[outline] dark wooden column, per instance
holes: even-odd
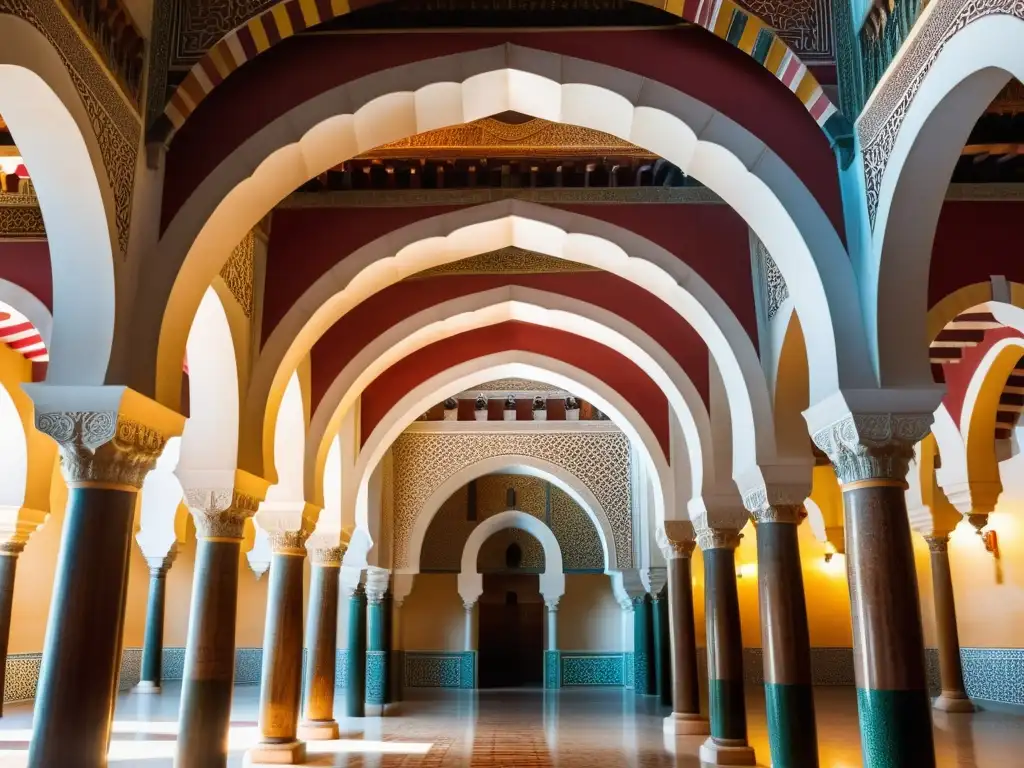
[[[69,491],[36,699],[28,764],[32,768],[71,765],[83,768],[105,767],[117,688],[129,554],[137,492],[163,449],[167,436],[150,427],[112,411],[41,412],[37,402],[36,427],[56,440],[60,449],[62,469]]]
[[[930,707],[925,670],[923,634],[916,574],[905,496],[905,479],[914,444],[926,435],[932,415],[871,414],[850,416],[814,434],[814,442],[829,456],[841,485],[844,499],[846,552],[852,616],[854,657],[864,765],[873,766],[913,766],[917,768],[934,768],[935,760]]]
[[[756,526],[760,610],[766,705],[771,763],[776,768],[816,768],[818,761],[816,730],[811,673],[809,632],[798,541],[798,525],[806,515],[801,505],[786,505],[763,502],[750,511]]]
[[[705,606],[709,686],[710,736],[700,749],[700,761],[712,765],[755,765],[755,755],[747,740],[740,613],[736,580],[735,550],[741,537],[737,529],[699,529],[696,539],[702,551],[705,574]]]
[[[184,667],[175,768],[222,768],[226,765],[235,661],[235,633],[240,552],[245,520],[256,512],[260,499],[231,490],[186,489],[185,497],[196,525],[197,551]]]
[[[16,569],[18,557],[25,547],[25,542],[11,540],[0,545],[0,692],[4,691],[6,663],[9,641]],[[0,716],[2,716],[3,708],[2,696],[0,696]]]
[[[308,534],[302,530],[270,533],[272,554],[263,650],[259,722],[260,742],[246,753],[250,763],[301,764],[306,761],[306,744],[297,739],[302,670],[303,642],[303,567],[306,554],[305,543]]]
[[[937,533],[926,537],[930,552],[941,683],[941,694],[932,702],[935,709],[949,712],[966,713],[975,711],[975,707],[965,691],[958,635],[953,587],[948,550],[949,533]]]
[[[671,540],[668,555],[668,585],[670,640],[672,663],[672,714],[664,719],[664,732],[669,735],[705,735],[709,733],[709,722],[700,713],[700,697],[695,626],[695,615],[692,588],[692,555],[695,545],[693,540]]]
[[[174,561],[178,546],[174,544],[167,556],[160,558],[147,558],[150,577],[145,630],[142,654],[140,680],[133,690],[138,693],[157,693],[161,692],[166,575]]]
[[[302,719],[297,736],[308,741],[338,739],[340,734],[339,726],[334,716],[339,585],[340,568],[344,552],[343,546],[310,549],[311,570],[306,647],[307,656],[304,686],[305,696]]]

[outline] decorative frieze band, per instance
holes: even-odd
[[[64,476],[69,485],[118,487],[139,490],[147,473],[155,464],[169,437],[139,422],[119,415],[114,411],[86,412],[45,412],[36,414],[36,428],[54,439],[58,444]]]
[[[841,485],[870,480],[904,481],[913,455],[913,446],[928,434],[933,418],[932,413],[914,414],[852,414],[815,433],[812,438],[814,443],[829,456]]]

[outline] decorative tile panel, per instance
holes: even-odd
[[[31,699],[35,697],[41,669],[41,653],[25,653],[21,654],[8,654],[6,662],[4,692],[4,703]]]
[[[544,689],[556,689],[561,687],[562,679],[560,661],[561,653],[556,650],[544,650]]]
[[[461,676],[463,661],[462,652],[444,653],[405,651],[405,685],[411,687],[454,688],[462,688]]]
[[[561,668],[561,686],[623,686],[625,682],[624,671],[626,664],[623,652],[583,652],[563,651],[560,658]]]
[[[365,700],[367,704],[381,705],[385,704],[386,684],[386,670],[388,651],[366,651],[366,679]]]
[[[623,670],[624,686],[631,689],[635,688],[634,659],[634,652],[627,652],[623,654]]]
[[[961,648],[961,653],[966,689],[970,697],[988,701],[1014,705],[1024,706],[1024,649]]]
[[[627,436],[617,432],[599,433],[473,433],[454,434],[404,433],[394,442],[395,478],[395,494],[394,555],[396,568],[409,567],[409,538],[416,520],[432,493],[455,473],[484,459],[499,456],[534,456],[563,467],[587,486],[602,506],[612,532],[612,543],[618,557],[618,568],[632,567],[632,523],[630,498],[629,445]]]
[[[335,690],[341,690],[347,687],[348,681],[348,649],[336,649],[335,680]]]
[[[123,648],[119,674],[118,690],[123,692],[129,690],[139,682],[141,675],[141,662],[142,652],[141,648]]]
[[[181,647],[175,648],[164,648],[162,656],[162,678],[165,680],[181,680],[183,677],[185,654],[185,649]]]
[[[474,651],[465,651],[461,654],[460,671],[460,687],[463,689],[472,689],[477,687],[477,653]]]
[[[236,652],[236,659],[234,677],[235,684],[259,684],[261,680],[262,660],[263,653],[262,648],[238,648]]]

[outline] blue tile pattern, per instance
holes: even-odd
[[[624,686],[624,654],[617,652],[567,652],[561,652],[561,685],[566,687],[571,686]]]
[[[632,655],[633,659],[633,673],[634,689],[638,695],[649,695],[654,693],[654,690],[650,688],[650,682],[651,678],[649,670],[650,659],[647,651],[634,651]]]
[[[474,689],[477,685],[477,653],[474,651],[465,651],[461,653],[460,674],[460,687],[463,689]]]
[[[411,687],[461,688],[462,652],[447,653],[441,652],[424,652],[406,651],[405,656],[405,685]]]
[[[627,652],[623,654],[623,665],[624,687],[631,689],[635,687],[634,672],[634,656],[633,652]]]
[[[347,687],[348,679],[347,649],[336,649],[335,679],[335,690],[342,690]]]
[[[1024,706],[1024,649],[961,648],[961,656],[967,693],[970,697],[1005,704]]]
[[[259,684],[261,679],[263,648],[237,648],[236,655],[234,677],[235,684]]]
[[[165,680],[181,680],[183,676],[185,653],[185,649],[181,647],[175,648],[164,648],[162,655],[162,678]]]
[[[561,653],[556,650],[546,650],[544,653],[544,685],[545,689],[556,689],[560,687],[562,682],[560,661]]]
[[[385,701],[387,651],[366,651],[366,679],[365,700],[367,704],[378,705],[383,705]]]

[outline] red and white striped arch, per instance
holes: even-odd
[[[24,314],[5,302],[0,301],[0,341],[21,354],[31,362],[49,362],[48,350],[41,332]]]

